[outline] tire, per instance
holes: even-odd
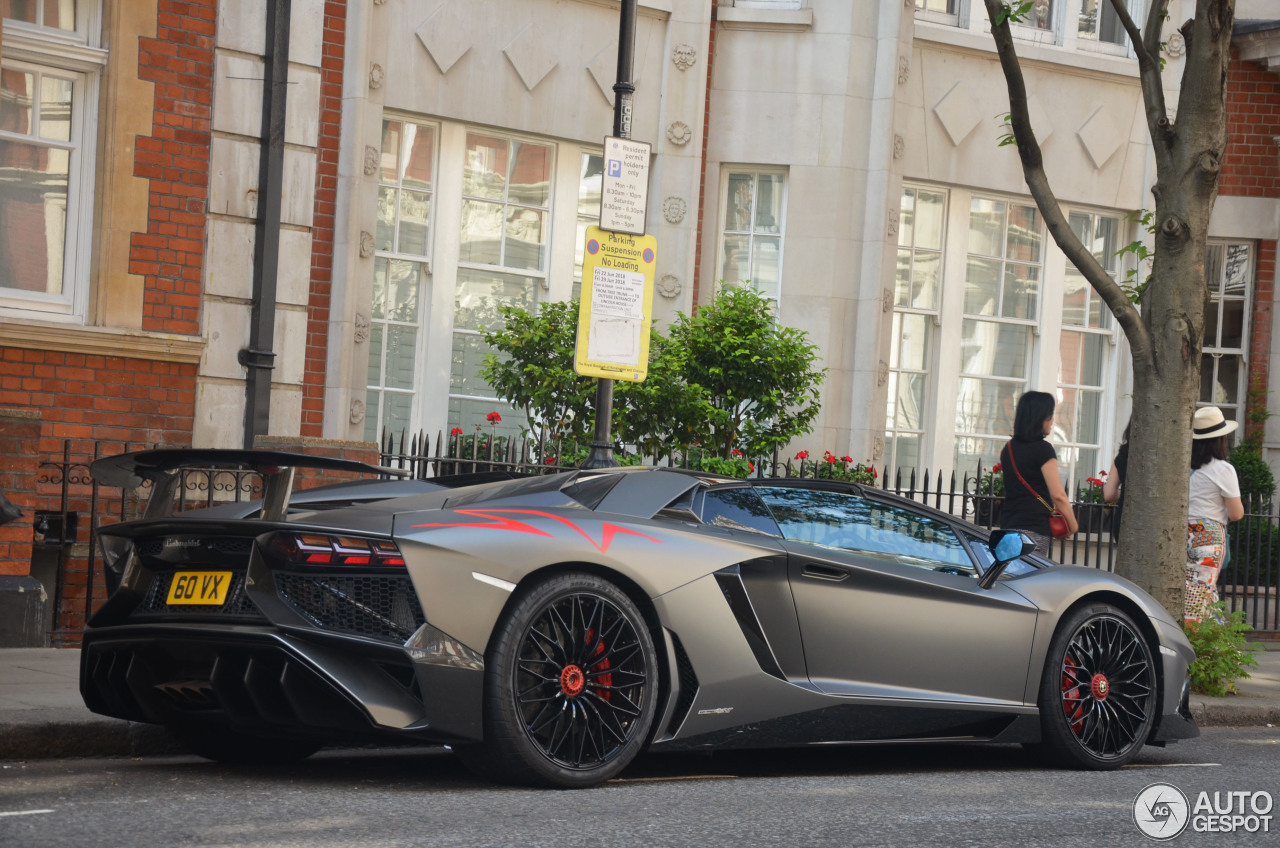
[[[455,748],[464,765],[483,778],[507,783],[556,788],[583,788],[597,785],[616,775],[634,759],[645,743],[654,720],[659,680],[656,653],[648,626],[633,602],[614,583],[587,573],[565,573],[536,584],[519,598],[495,631],[486,661],[483,743]]]
[[[232,730],[220,725],[206,724],[170,726],[171,733],[194,754],[213,761],[232,764],[269,765],[284,765],[298,762],[312,755],[322,747],[322,742],[312,738],[277,736],[261,736]]]
[[[1151,731],[1157,707],[1157,676],[1150,648],[1140,629],[1127,614],[1108,604],[1093,604],[1076,610],[1061,624],[1051,644],[1041,682],[1039,700],[1044,755],[1050,762],[1070,768],[1096,770],[1116,769],[1136,758]]]

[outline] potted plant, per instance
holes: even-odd
[[[986,472],[979,471],[975,495],[975,523],[990,528],[998,525],[1004,494],[1004,477],[1001,463],[997,462]]]
[[[1104,502],[1103,493],[1107,471],[1101,470],[1096,477],[1092,476],[1086,478],[1083,485],[1077,491],[1075,509],[1080,533],[1096,533],[1109,532],[1111,519],[1114,507]]]

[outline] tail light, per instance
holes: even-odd
[[[293,533],[272,533],[265,545],[267,553],[276,560],[286,565],[296,567],[401,568],[405,567],[405,560],[395,543],[389,540],[336,535]]]

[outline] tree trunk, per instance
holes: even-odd
[[[1156,165],[1153,260],[1150,280],[1141,296],[1141,314],[1072,232],[1048,184],[1041,151],[1029,121],[1026,88],[1006,18],[1017,5],[1003,0],[984,0],[1010,94],[1010,123],[1027,183],[1056,243],[1106,302],[1128,339],[1133,359],[1134,390],[1129,459],[1117,571],[1140,585],[1180,620],[1184,607],[1184,593],[1192,418],[1198,395],[1205,310],[1208,290],[1204,267],[1209,221],[1216,198],[1221,157],[1226,144],[1225,121],[1226,82],[1235,0],[1196,0],[1195,16],[1181,27],[1187,50],[1175,121],[1169,118],[1161,75],[1164,19],[1169,0],[1148,0],[1146,25],[1140,32],[1121,0],[1110,0],[1137,55],[1144,107]]]

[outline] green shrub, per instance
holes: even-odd
[[[1259,450],[1246,442],[1235,448],[1230,455],[1230,461],[1236,470],[1240,486],[1241,496],[1247,504],[1252,499],[1269,503],[1274,495],[1276,487],[1274,477],[1269,466],[1262,457]]]
[[[1184,630],[1197,656],[1190,669],[1192,688],[1197,693],[1218,697],[1237,692],[1235,681],[1250,677],[1244,668],[1258,666],[1253,653],[1260,647],[1246,642],[1245,634],[1252,629],[1245,621],[1244,609],[1227,614],[1224,602],[1220,601],[1209,608],[1213,612],[1199,623],[1184,623]]]

